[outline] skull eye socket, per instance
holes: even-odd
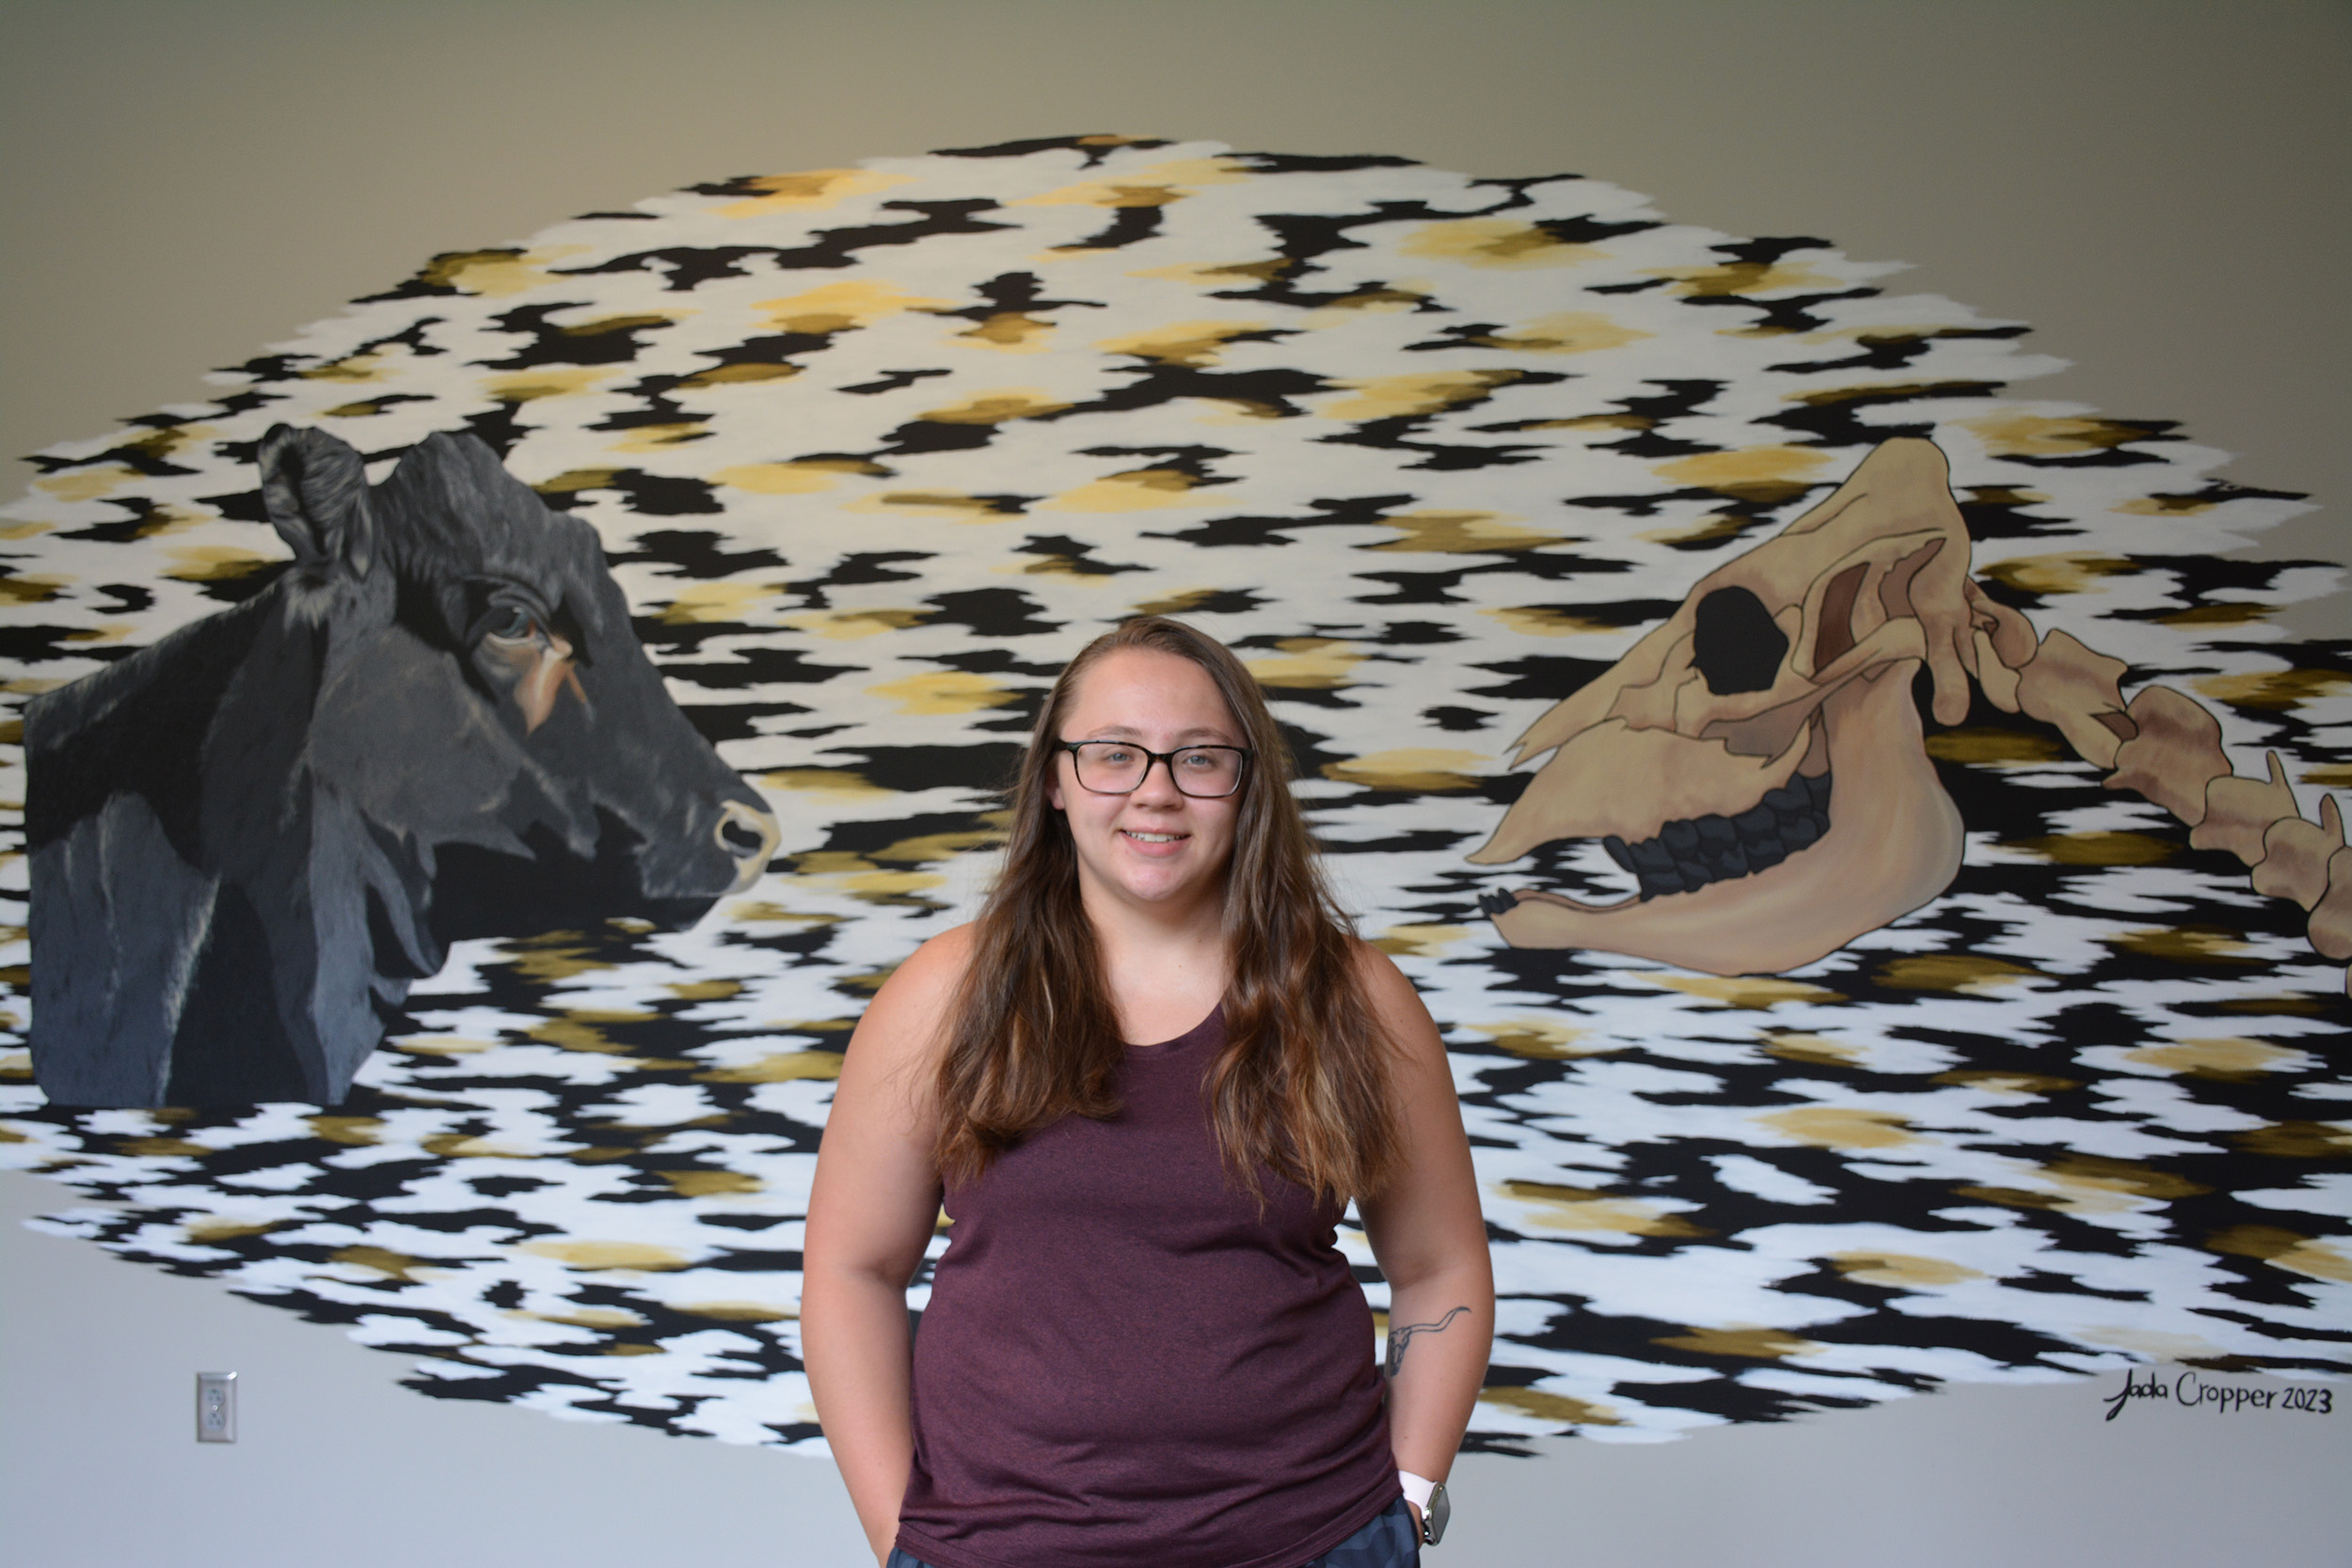
[[[1710,692],[1718,696],[1772,689],[1790,645],[1758,597],[1747,588],[1734,586],[1713,590],[1697,601],[1692,656]]]

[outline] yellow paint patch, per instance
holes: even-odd
[[[1961,1196],[1981,1198],[2011,1207],[2061,1211],[2085,1216],[2136,1212],[2149,1205],[2204,1195],[2212,1189],[2185,1179],[2128,1162],[2076,1154],[2028,1170],[2040,1186],[2023,1189],[1976,1186],[1954,1189]]]
[[[1180,469],[1152,467],[1124,471],[1083,484],[1042,502],[1037,510],[1047,510],[1112,513],[1205,504],[1191,495],[1201,481]]]
[[[145,1137],[122,1139],[115,1147],[119,1152],[144,1158],[205,1157],[215,1151],[199,1144],[173,1137]]]
[[[244,578],[266,565],[282,561],[283,557],[264,556],[257,552],[230,546],[187,546],[172,547],[167,553],[178,563],[165,569],[163,576],[179,580],[197,582],[230,580]]]
[[[1421,418],[1486,400],[1497,388],[1518,379],[1520,372],[1510,369],[1432,372],[1343,381],[1338,384],[1355,394],[1325,404],[1317,411],[1325,417],[1359,422],[1397,418]]]
[[[34,481],[34,487],[63,500],[74,502],[103,498],[123,483],[140,477],[135,469],[120,465],[111,465],[102,467],[78,469],[64,473],[48,475]]]
[[[656,1172],[679,1196],[697,1197],[759,1193],[766,1189],[758,1179],[745,1173],[728,1170],[695,1169]]]
[[[1933,1083],[2017,1097],[2035,1097],[2066,1092],[2081,1086],[2078,1080],[2020,1072],[1981,1069],[1957,1069],[1935,1075]]]
[[[1485,346],[1521,352],[1551,354],[1577,354],[1613,349],[1654,335],[1621,325],[1601,314],[1587,312],[1562,312],[1542,316],[1510,331],[1474,341]]]
[[[1471,927],[1406,924],[1390,927],[1373,941],[1371,945],[1392,956],[1435,958],[1471,934]]]
[[[1286,258],[1270,258],[1240,262],[1221,263],[1186,263],[1136,270],[1127,276],[1162,278],[1204,288],[1222,290],[1240,284],[1273,282],[1285,276],[1295,264]]]
[[[1514,1180],[1502,1182],[1497,1189],[1502,1195],[1534,1207],[1532,1222],[1547,1229],[1692,1239],[1712,1234],[1647,1200],[1609,1196],[1599,1191]]]
[[[1014,206],[1084,205],[1115,209],[1163,206],[1191,195],[1196,188],[1206,185],[1234,182],[1249,177],[1247,165],[1227,156],[1200,159],[1175,160],[1141,168],[1114,181],[1084,182],[1010,202]]]
[[[2126,832],[2088,832],[2003,842],[2007,847],[2055,863],[2081,865],[2143,865],[2162,863],[2172,857],[2175,847],[2163,839],[2147,834]]]
[[[879,608],[854,610],[816,611],[784,617],[784,624],[820,637],[837,641],[857,640],[922,624],[929,616],[921,610]]]
[[[290,1222],[278,1220],[243,1220],[222,1215],[199,1216],[183,1223],[183,1229],[189,1240],[202,1243],[234,1239],[238,1237],[265,1234]]]
[[[1016,499],[991,499],[948,491],[894,491],[872,496],[849,504],[847,511],[927,515],[962,523],[993,523],[1020,513],[1024,504]]]
[[[2062,553],[2006,560],[1979,567],[1979,575],[2018,591],[2037,594],[2074,594],[2090,590],[2103,578],[2133,574],[2140,569],[2131,562],[2116,557],[2079,553]]]
[[[2213,510],[2217,502],[2197,495],[2156,494],[2124,502],[2111,509],[2117,513],[2128,515],[2165,516],[2183,516],[2199,515]]]
[[[1896,1113],[1858,1107],[1809,1106],[1758,1116],[1752,1119],[1812,1147],[1845,1149],[1870,1149],[1899,1147],[1917,1140],[1905,1118]]]
[[[500,1144],[491,1138],[451,1133],[432,1136],[421,1141],[420,1147],[426,1152],[447,1159],[502,1159],[524,1160],[535,1158],[534,1154]]]
[[[1987,996],[1998,994],[2003,988],[2027,980],[2043,978],[2037,970],[1998,958],[1970,954],[1909,955],[1889,959],[1877,968],[1876,978],[1881,985],[1893,989]]]
[[[1470,1031],[1488,1036],[1497,1047],[1515,1055],[1532,1059],[1561,1060],[1603,1053],[1617,1048],[1613,1042],[1604,1042],[1586,1050],[1576,1043],[1591,1035],[1591,1031],[1546,1020],[1519,1020],[1498,1023],[1470,1025]]]
[[[2311,699],[2329,695],[2352,684],[2352,679],[2334,671],[2295,669],[2245,674],[2199,677],[2191,683],[2200,692],[2233,705],[2278,712],[2291,709]]]
[[[752,1084],[835,1080],[841,1072],[842,1059],[841,1053],[818,1049],[768,1054],[754,1062],[711,1070],[696,1075],[700,1082]]]
[[[950,341],[963,345],[1010,353],[1033,353],[1046,349],[1056,329],[1053,323],[1018,311],[1000,311],[992,314],[975,325],[952,335]]]
[[[759,783],[772,788],[852,799],[881,799],[895,793],[872,784],[861,774],[847,768],[788,768],[759,774]]]
[[[691,1315],[726,1322],[763,1323],[795,1320],[797,1314],[789,1309],[765,1304],[746,1301],[717,1300],[705,1302],[670,1304],[672,1310]]]
[[[544,1241],[520,1243],[519,1251],[550,1259],[582,1271],[625,1270],[656,1272],[688,1267],[690,1259],[672,1249],[648,1243],[619,1241]]]
[[[339,383],[362,384],[383,380],[390,373],[389,356],[380,351],[356,355],[312,366],[298,372],[303,378]],[[377,412],[377,405],[371,404],[345,405],[359,408],[368,413]]]
[[[920,835],[896,841],[886,847],[869,852],[871,858],[879,862],[923,864],[946,861],[976,849],[993,847],[1004,842],[1005,833],[994,830],[970,830]]]
[[[746,620],[752,606],[779,593],[775,584],[732,580],[692,583],[681,587],[675,597],[662,609],[659,618],[665,625],[723,624]]]
[[[1326,778],[1372,788],[1430,793],[1460,791],[1477,787],[1482,768],[1495,760],[1482,753],[1442,749],[1404,749],[1326,764],[1321,770]]]
[[[918,418],[930,421],[961,424],[996,424],[1018,419],[1041,417],[1065,410],[1072,405],[1041,389],[1013,388],[978,392],[958,403],[924,412]]]
[[[2141,929],[2100,939],[2108,944],[2129,952],[2185,964],[2209,963],[2249,964],[2261,961],[2240,933],[2205,926],[2186,926],[2179,927]]]
[[[2167,1045],[2144,1047],[2125,1053],[2129,1060],[2170,1071],[2228,1081],[2310,1063],[2306,1053],[2250,1038],[2227,1037],[2185,1039]]]
[[[2058,739],[2047,736],[1984,727],[1939,732],[1925,738],[1925,749],[1932,758],[1965,765],[2002,768],[2031,768],[2070,760],[2073,753]]]
[[[906,678],[865,689],[871,694],[892,701],[902,715],[939,716],[977,712],[1009,705],[1019,701],[1019,693],[1005,689],[982,675],[958,671],[946,671]]]
[[[534,483],[531,488],[541,494],[571,494],[609,487],[621,470],[614,468],[586,468],[568,470]]]
[[[667,983],[663,989],[681,1000],[693,1001],[726,1000],[741,994],[745,989],[743,983],[735,979],[715,978],[701,981]]]
[[[2090,1325],[2072,1330],[2072,1336],[2087,1342],[2124,1350],[2155,1361],[2187,1361],[2225,1354],[2224,1349],[2202,1338],[2123,1325]]]
[[[1571,1397],[1530,1387],[1490,1387],[1480,1390],[1477,1402],[1492,1406],[1513,1410],[1535,1418],[1568,1425],[1618,1426],[1625,1423],[1606,1407]]]
[[[589,249],[586,245],[570,245],[528,251],[502,249],[444,253],[434,258],[420,275],[423,282],[483,297],[504,297],[531,291],[555,279],[544,269],[552,262]]]
[[[358,1117],[319,1114],[304,1117],[315,1136],[326,1141],[347,1146],[371,1146],[380,1142],[380,1135],[385,1124],[381,1118],[373,1117]]]
[[[1220,589],[1204,587],[1178,591],[1136,603],[1131,607],[1136,613],[1169,616],[1184,615],[1226,591]]]
[[[25,574],[0,577],[0,602],[18,605],[39,604],[54,600],[63,587],[70,583],[71,578],[52,574]]]
[[[330,1261],[362,1267],[391,1277],[412,1282],[418,1277],[412,1271],[425,1266],[424,1260],[384,1248],[369,1245],[357,1245],[338,1250],[330,1255]]]
[[[774,495],[817,493],[834,487],[842,476],[842,466],[831,463],[777,462],[728,467],[710,475],[715,483],[750,493]]]
[[[612,1040],[594,1024],[574,1019],[542,1021],[526,1031],[529,1037],[563,1050],[600,1055],[628,1055],[628,1048]]]
[[[406,1053],[423,1056],[460,1056],[484,1053],[495,1049],[498,1042],[468,1039],[450,1037],[406,1037],[389,1042],[392,1048]]]
[[[717,208],[719,216],[733,219],[756,217],[778,212],[825,210],[851,197],[868,195],[915,181],[916,176],[858,168],[801,171],[756,178],[743,182],[760,194]]]
[[[2352,1153],[2352,1125],[2306,1121],[2280,1122],[2231,1136],[2233,1143],[2249,1152],[2274,1157],[2303,1159],[2321,1158],[2340,1158]]]
[[[634,427],[625,438],[608,444],[607,450],[620,452],[638,453],[659,452],[706,438],[711,434],[706,421],[687,421]]]
[[[1692,1327],[1681,1335],[1656,1338],[1657,1345],[1706,1355],[1772,1361],[1811,1353],[1822,1348],[1817,1343],[1783,1330],[1763,1327],[1725,1328]]]
[[[1544,533],[1514,526],[1517,519],[1502,515],[1479,512],[1426,511],[1383,516],[1379,522],[1399,531],[1402,537],[1359,548],[1400,553],[1501,554],[1565,542],[1565,536]]]
[[[1798,263],[1740,261],[1701,268],[1650,269],[1646,275],[1677,280],[1671,292],[1695,297],[1749,296],[1794,289],[1844,290],[1851,285]]]
[[[1704,453],[1653,464],[1654,470],[1674,484],[1698,487],[1769,506],[1790,499],[1813,488],[1816,477],[1830,462],[1829,455],[1814,448],[1769,446],[1730,451]]]
[[[1787,1003],[1830,1004],[1847,1000],[1842,994],[1810,984],[1765,976],[1716,976],[1671,972],[1629,973],[1628,977],[1645,980],[1662,988],[1726,1006],[1760,1010]]]
[[[499,401],[522,404],[586,392],[618,372],[604,367],[543,367],[532,370],[485,377],[480,385],[487,395]]]
[[[737,362],[717,365],[682,378],[679,385],[686,388],[706,388],[730,385],[757,384],[790,379],[802,373],[799,366],[787,362]]]
[[[1158,363],[1198,368],[1219,364],[1221,350],[1237,337],[1266,330],[1268,324],[1259,321],[1199,320],[1176,323],[1133,334],[1099,341],[1095,346],[1105,353],[1139,357]]]
[[[618,1329],[644,1325],[647,1321],[642,1314],[627,1308],[612,1307],[580,1307],[566,1311],[532,1311],[517,1309],[506,1315],[516,1319],[543,1322],[598,1330]]]
[[[1508,607],[1484,610],[1479,612],[1494,619],[1515,631],[1533,636],[1558,637],[1608,633],[1623,628],[1604,623],[1587,620],[1565,611],[1547,607]],[[1379,547],[1397,548],[1393,545]]]
[[[2323,766],[2307,768],[2300,775],[2301,782],[2325,787],[2352,786],[2352,766]]]
[[[1853,1043],[1817,1035],[1792,1032],[1781,1032],[1766,1035],[1765,1053],[1777,1058],[1820,1066],[1849,1067],[1857,1064],[1864,1056],[1861,1048]]]
[[[1559,267],[1581,263],[1607,254],[1597,247],[1564,241],[1537,226],[1497,217],[1441,221],[1426,225],[1406,238],[1399,246],[1402,254],[1487,268]]]
[[[508,941],[505,946],[509,961],[525,976],[548,984],[589,972],[609,969],[613,965],[589,957],[581,932],[559,931]]]
[[[868,325],[907,311],[948,308],[948,301],[913,294],[885,281],[832,283],[791,296],[758,302],[755,308],[766,313],[767,325],[781,332],[821,336]]]
[[[2237,1226],[2214,1235],[2206,1245],[2214,1252],[2258,1258],[2288,1271],[2339,1283],[2352,1283],[2352,1260],[2335,1245],[2271,1226]]]
[[[1842,1275],[1864,1283],[1896,1289],[1941,1286],[1984,1277],[1980,1272],[1947,1260],[1908,1255],[1859,1252],[1834,1253],[1830,1260]]]
[[[2148,439],[2151,432],[2127,423],[2079,416],[2044,416],[2023,412],[2012,412],[1957,421],[1979,435],[1990,455],[2064,457],[2115,449],[2132,441]]]
[[[1262,686],[1301,689],[1336,689],[1351,685],[1348,672],[1367,656],[1350,651],[1348,643],[1336,640],[1308,637],[1283,640],[1277,643],[1281,655],[1244,660],[1246,666]]]

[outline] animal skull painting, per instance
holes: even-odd
[[[2193,828],[2196,847],[2228,849],[2249,867],[2256,891],[2302,905],[2312,947],[2329,959],[2352,958],[2352,859],[2336,802],[2324,797],[2316,822],[2303,818],[2275,752],[2262,780],[2236,776],[2211,715],[2193,700],[2160,685],[2122,699],[2124,666],[2058,629],[2044,637],[1969,578],[1970,546],[1941,451],[1922,438],[1894,438],[1874,449],[1841,487],[1770,541],[1701,578],[1678,609],[1607,672],[1546,712],[1516,743],[1512,765],[1554,752],[1470,862],[1496,865],[1564,838],[1596,837],[1641,886],[1636,897],[1603,907],[1541,889],[1481,899],[1504,940],[1521,948],[1592,947],[1724,975],[1785,972],[1814,961],[1938,896],[1961,865],[1963,824],[1926,752],[1911,677],[1927,666],[1937,722],[1955,725],[1967,715],[1972,676],[1994,706],[2054,725],[2081,758],[2109,771],[2106,787],[2138,793]]]
[[[1772,540],[1705,577],[1676,611],[1607,673],[1548,712],[1517,741],[1515,765],[1549,750],[1554,753],[1472,862],[1501,864],[1555,839],[1596,836],[1642,886],[1636,899],[1600,907],[1544,890],[1497,896],[1488,908],[1505,939],[1522,947],[1592,946],[1721,974],[1777,972],[1810,961],[1936,896],[1960,865],[1963,823],[1925,753],[1910,685],[1922,662],[1932,673],[1936,717],[1950,723],[1966,714],[1979,614],[1965,593],[1970,547],[1940,452],[1926,440],[1897,439],[1879,446],[1838,490]]]

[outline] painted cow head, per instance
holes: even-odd
[[[1606,673],[1548,712],[1518,741],[1513,765],[1553,752],[1471,862],[1502,864],[1555,840],[1596,837],[1641,886],[1636,897],[1597,907],[1544,889],[1492,896],[1486,905],[1504,939],[1522,948],[1600,948],[1716,974],[1773,973],[1808,963],[1939,895],[1958,869],[1963,839],[1960,816],[1925,753],[1911,685],[1922,661],[1931,672],[1937,720],[1957,723],[1967,712],[1979,619],[1966,594],[1970,546],[1940,451],[1909,437],[1879,446],[1838,490],[1772,540],[1703,578],[1677,610]]]
[[[354,450],[322,431],[272,430],[259,453],[264,506],[295,559],[264,593],[26,706],[35,1073],[51,1099],[69,1104],[145,1105],[339,1101],[414,980],[439,970],[448,942],[628,914],[683,925],[759,875],[780,835],[761,801],[681,714],[640,646],[591,528],[548,509],[474,437],[429,436],[371,490]]]

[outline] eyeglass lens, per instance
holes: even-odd
[[[1139,787],[1155,757],[1144,748],[1115,742],[1080,743],[1073,748],[1079,784],[1100,793],[1124,793]],[[1230,747],[1207,746],[1180,749],[1165,758],[1168,772],[1180,791],[1189,796],[1214,798],[1231,794],[1239,786],[1244,752]]]

